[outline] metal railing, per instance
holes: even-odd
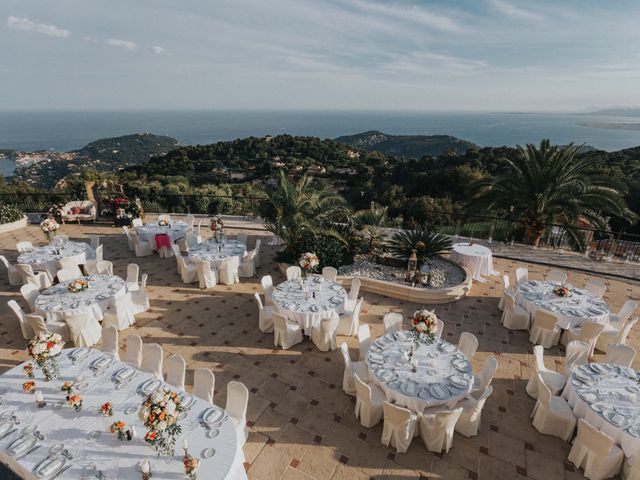
[[[259,203],[262,199],[255,197],[190,194],[159,194],[147,194],[137,195],[145,212],[150,213],[201,214],[215,215],[219,214],[224,215],[242,215],[252,217],[257,215]]]
[[[27,193],[0,193],[0,203],[16,205],[25,213],[40,213],[47,212],[52,205],[60,203],[63,204],[78,199],[76,195],[64,192],[60,193],[56,192],[29,192]]]

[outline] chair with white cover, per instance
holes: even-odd
[[[530,314],[522,307],[516,303],[514,297],[507,292],[503,297],[503,312],[501,322],[504,327],[510,330],[528,330],[530,325]]]
[[[357,335],[358,339],[359,347],[359,361],[365,361],[366,359],[367,353],[374,340],[371,336],[370,329],[368,324],[363,324],[358,327]]]
[[[125,282],[126,290],[129,292],[137,291],[139,288],[139,266],[134,263],[130,263],[127,267],[127,274]]]
[[[236,237],[237,242],[247,245],[248,241],[248,235],[245,233],[238,233]]]
[[[131,310],[134,315],[144,312],[150,309],[150,304],[146,288],[148,276],[146,273],[142,275],[140,285],[138,291],[131,292],[130,296],[131,306]]]
[[[538,398],[531,415],[533,419],[532,424],[540,433],[559,437],[566,441],[570,439],[575,428],[576,423],[576,419],[571,408],[564,398],[552,395],[550,391],[539,374],[537,378],[538,390]]]
[[[175,387],[183,391],[185,390],[185,384],[186,362],[182,356],[175,354],[168,357],[167,362],[167,376],[166,383]]]
[[[357,333],[359,326],[359,318],[363,302],[363,298],[360,298],[356,303],[354,309],[351,311],[347,311],[340,316],[340,320],[338,325],[337,334],[342,335],[353,336]]]
[[[209,261],[205,259],[196,259],[194,263],[195,265],[200,289],[207,289],[212,288],[216,286],[218,282],[218,276],[217,271],[212,269]]]
[[[390,403],[386,401],[383,404],[383,414],[384,418],[383,431],[381,438],[381,443],[388,447],[389,446],[395,447],[398,453],[405,453],[408,449],[414,436],[415,430],[418,420],[417,415],[410,410]]]
[[[238,274],[240,278],[251,278],[255,276],[256,272],[255,261],[256,253],[255,249],[250,251],[249,251],[240,264],[238,268]]]
[[[355,416],[360,419],[361,425],[367,428],[372,428],[379,423],[383,416],[383,404],[385,401],[385,394],[380,388],[373,384],[368,384],[362,381],[357,374],[353,374],[353,378],[356,391]]]
[[[98,262],[95,266],[96,271],[91,273],[110,275],[113,276],[113,263],[110,261],[103,260],[103,261]]]
[[[273,306],[273,280],[270,275],[266,275],[261,278],[261,285],[263,289],[263,293],[265,298],[265,306]]]
[[[523,267],[519,268],[517,268],[515,273],[516,275],[516,285],[520,285],[525,282],[528,281],[528,269]]]
[[[103,255],[103,245],[99,245],[95,250],[95,257],[86,261],[83,268],[86,274],[98,274],[98,264],[104,260]]]
[[[135,323],[135,317],[131,300],[131,295],[127,293],[125,294],[114,298],[111,304],[104,313],[103,324],[105,326],[113,326],[120,330],[128,328]]]
[[[347,300],[345,304],[345,311],[352,311],[355,307],[358,300],[359,293],[361,286],[361,280],[358,278],[353,278],[347,297]]]
[[[225,258],[219,268],[219,279],[220,283],[227,285],[231,285],[239,283],[239,273],[238,271],[240,262],[238,256],[235,255],[230,257]]]
[[[583,468],[585,477],[590,480],[600,480],[616,476],[620,472],[624,458],[624,452],[615,443],[612,438],[600,431],[583,419],[580,419],[578,423],[578,432],[573,442],[573,445],[567,459],[579,468]]]
[[[34,332],[34,336],[40,333],[49,332],[59,334],[61,337],[64,344],[70,340],[70,332],[66,323],[62,322],[45,322],[44,318],[35,314],[29,314],[25,315],[26,322]]]
[[[171,216],[168,214],[159,214],[158,217],[158,222],[165,221],[163,222],[171,223]]]
[[[249,392],[245,385],[241,382],[231,381],[227,385],[227,397],[225,409],[235,426],[238,440],[241,447],[245,444],[249,434],[246,417],[248,402]]]
[[[185,222],[186,222],[188,228],[193,228],[194,226],[195,218],[192,214],[188,214],[185,218]]]
[[[538,399],[538,379],[541,377],[545,384],[550,390],[553,395],[559,395],[565,386],[566,380],[565,375],[546,368],[544,364],[544,349],[541,345],[536,345],[533,350],[534,356],[534,370],[532,373],[526,386],[526,391],[528,395],[535,399]]]
[[[139,370],[141,364],[142,358],[142,350],[143,344],[142,340],[140,336],[136,334],[130,334],[125,338],[126,349],[124,361],[127,364]]]
[[[432,411],[427,410],[422,414],[419,425],[421,437],[428,451],[439,452],[443,451],[448,452],[452,445],[455,427],[457,422],[463,411],[463,407],[458,407],[452,410],[440,407],[438,410]]]
[[[399,313],[394,312],[390,312],[385,314],[383,318],[384,332],[385,335],[391,333],[402,330],[403,319],[403,315]]]
[[[118,330],[113,326],[102,327],[102,344],[101,351],[110,355],[116,360],[120,361],[119,353],[118,334]]]
[[[77,279],[83,276],[79,268],[77,266],[74,268],[66,268],[62,269],[57,272],[56,276],[59,282],[63,282],[71,280]]]
[[[257,292],[253,294],[258,306],[259,312],[259,330],[264,333],[269,333],[273,332],[274,327],[273,323],[271,307],[263,306],[262,301],[260,296]]]
[[[444,327],[444,323],[441,319],[437,318],[436,321],[436,328],[434,332],[435,339],[436,338],[441,338],[443,333]]]
[[[506,296],[509,295],[514,296],[514,289],[510,285],[510,278],[508,274],[504,274],[502,278],[502,282],[503,288],[501,297],[498,306],[498,308],[501,312],[504,308],[504,301]]]
[[[20,288],[20,292],[22,296],[28,305],[31,312],[35,312],[35,302],[38,296],[39,296],[39,292],[38,288],[34,285],[30,283],[26,283]]]
[[[533,320],[531,324],[529,340],[532,344],[541,345],[545,348],[550,348],[558,344],[562,330],[557,325],[558,317],[540,309],[536,309],[533,314]]]
[[[557,282],[561,284],[565,284],[567,280],[567,274],[561,271],[555,269],[551,269],[547,274],[545,280],[551,282]]]
[[[318,349],[323,352],[335,350],[337,348],[336,339],[336,330],[340,319],[337,313],[333,311],[333,314],[329,317],[321,320],[318,328],[313,328],[311,335],[311,339]]]
[[[286,350],[303,341],[302,331],[299,325],[295,322],[276,312],[272,312],[272,318],[274,329],[274,346],[281,346]]]
[[[602,281],[594,279],[590,279],[592,280],[587,281],[584,288],[590,293],[597,298],[602,298],[602,297],[606,291],[607,287]]]
[[[193,394],[197,397],[210,403],[213,404],[215,381],[215,375],[209,368],[197,368],[194,372]]]
[[[129,227],[125,226],[122,227],[122,228],[126,238],[129,250],[134,252],[135,248],[135,245],[133,240],[132,235],[129,230]]]
[[[355,362],[351,360],[347,343],[343,342],[340,346],[340,350],[342,355],[344,364],[343,385],[343,391],[347,394],[352,396],[356,395],[356,391],[354,379],[354,374],[357,374],[361,381],[367,383],[369,380],[369,372],[365,362],[355,361]]]
[[[24,339],[30,340],[36,335],[32,328],[27,321],[26,316],[27,315],[22,309],[18,303],[14,300],[8,300],[7,304],[15,314],[19,321],[20,328]]]
[[[255,267],[258,268],[261,266],[261,259],[260,255],[261,245],[261,239],[257,239],[255,245],[254,249],[256,253],[255,255],[254,262]]]
[[[91,347],[96,344],[101,340],[102,332],[102,328],[94,316],[83,313],[76,314],[70,314],[65,316],[64,319],[69,329],[70,335],[75,347]]]
[[[176,259],[177,271],[178,275],[181,275],[182,271],[181,268],[181,264],[179,260],[182,256],[179,247],[175,244],[172,245],[172,250]]]
[[[629,346],[621,344],[613,344],[608,347],[606,358],[606,363],[612,363],[621,366],[627,367],[631,367],[637,353],[635,349]]]
[[[563,339],[565,344],[575,340],[583,341],[589,345],[589,356],[592,356],[594,351],[595,346],[598,337],[605,328],[605,324],[591,321],[587,321],[578,326],[565,331],[565,335]]]
[[[289,266],[286,270],[286,277],[287,281],[295,279],[301,278],[301,268],[298,266]]]
[[[153,255],[154,250],[152,244],[148,241],[140,239],[137,235],[133,235],[132,238],[134,247],[135,257],[142,257],[149,256]]]
[[[487,357],[479,374],[473,374],[473,383],[471,395],[477,399],[479,396],[478,392],[482,392],[490,385],[498,366],[498,360],[492,355]]]
[[[135,228],[143,226],[143,222],[142,219],[138,218],[136,218],[131,221],[131,225]]]
[[[640,317],[637,317],[631,320],[628,320],[620,330],[610,330],[607,325],[605,327],[596,340],[596,348],[601,351],[606,352],[610,344],[626,344],[627,338],[632,328],[636,324]]]
[[[613,326],[620,329],[636,311],[638,305],[636,301],[628,299],[617,313],[610,313],[609,318],[609,326]]]
[[[625,480],[640,480],[640,457],[637,453],[636,455],[629,457],[626,456],[623,462],[622,470],[620,476]]]
[[[183,283],[187,284],[194,283],[198,280],[197,275],[197,268],[195,264],[190,263],[186,263],[184,257],[181,255],[176,257],[179,267],[181,278]]]
[[[460,336],[459,341],[457,347],[470,361],[476,353],[479,343],[476,336],[469,332],[462,332]]]
[[[15,286],[23,284],[23,280],[19,272],[14,265],[11,264],[4,255],[0,255],[0,262],[2,262],[7,270],[7,274],[10,285]]]
[[[566,347],[565,356],[563,366],[563,375],[568,379],[576,368],[584,364],[589,364],[589,346],[586,342],[576,341],[569,342]]]
[[[488,397],[493,393],[493,386],[487,386],[478,399],[468,396],[456,404],[456,407],[462,407],[462,412],[455,426],[455,431],[466,437],[476,436],[478,434],[481,424],[482,411]]]
[[[81,277],[82,273],[76,258],[71,257],[61,257],[57,262],[58,269],[73,270],[77,272]]]
[[[100,235],[91,234],[88,236],[90,241],[90,245],[94,251],[98,251],[97,250],[100,245]]]
[[[24,253],[30,251],[34,249],[32,242],[28,241],[21,241],[16,243],[16,249],[18,253]]]
[[[160,380],[164,382],[163,369],[163,351],[161,346],[158,343],[142,344],[142,358],[140,368],[142,372],[150,373]]]
[[[321,273],[324,278],[329,281],[336,281],[337,275],[338,273],[336,268],[329,266],[324,266]]]
[[[19,273],[22,279],[22,283],[31,283],[40,289],[46,288],[52,285],[52,280],[48,273],[45,271],[34,272],[32,266],[29,264],[15,264],[15,267]]]

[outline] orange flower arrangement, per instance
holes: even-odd
[[[23,366],[23,370],[25,374],[26,374],[28,378],[34,378],[33,369],[33,364],[29,363],[28,363]]]
[[[24,391],[28,393],[32,391],[35,387],[35,383],[33,380],[29,380],[29,381],[23,383],[22,387]]]
[[[67,396],[67,404],[72,407],[73,407],[75,411],[79,411],[82,409],[83,399],[80,395],[69,395],[71,396]]]
[[[126,437],[125,429],[126,425],[126,423],[122,421],[115,421],[110,427],[110,429],[111,433],[115,433],[117,437],[120,441],[124,441]]]
[[[109,402],[105,402],[99,409],[99,413],[103,415],[104,416],[111,416],[113,415],[113,411],[112,404]]]

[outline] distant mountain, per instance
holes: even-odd
[[[335,141],[347,144],[353,147],[371,151],[378,151],[384,154],[414,158],[420,158],[424,156],[439,156],[446,152],[453,152],[461,154],[470,148],[479,148],[476,144],[447,135],[391,135],[376,131],[368,131],[359,134],[337,137]]]
[[[161,136],[148,133],[142,133],[97,140],[88,144],[77,152],[79,156],[114,164],[114,166],[121,167],[142,163],[149,159],[150,157],[163,154],[177,147],[179,142],[175,139],[167,136]]]
[[[640,107],[622,107],[615,106],[607,108],[600,109],[583,113],[581,114],[585,115],[602,115],[621,116],[640,117]]]

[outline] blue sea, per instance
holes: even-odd
[[[609,116],[593,114],[543,113],[470,113],[386,112],[246,111],[148,111],[144,112],[0,112],[0,147],[25,151],[46,150],[67,151],[77,149],[96,139],[143,132],[172,136],[184,144],[203,144],[251,136],[276,135],[285,133],[330,138],[372,130],[377,130],[391,134],[447,134],[485,146],[511,146],[539,141],[545,137],[558,144],[581,143],[611,151],[640,145],[640,131],[604,128],[584,125],[615,123],[640,123],[640,118]],[[0,160],[0,173],[10,175],[14,168],[12,160]]]

